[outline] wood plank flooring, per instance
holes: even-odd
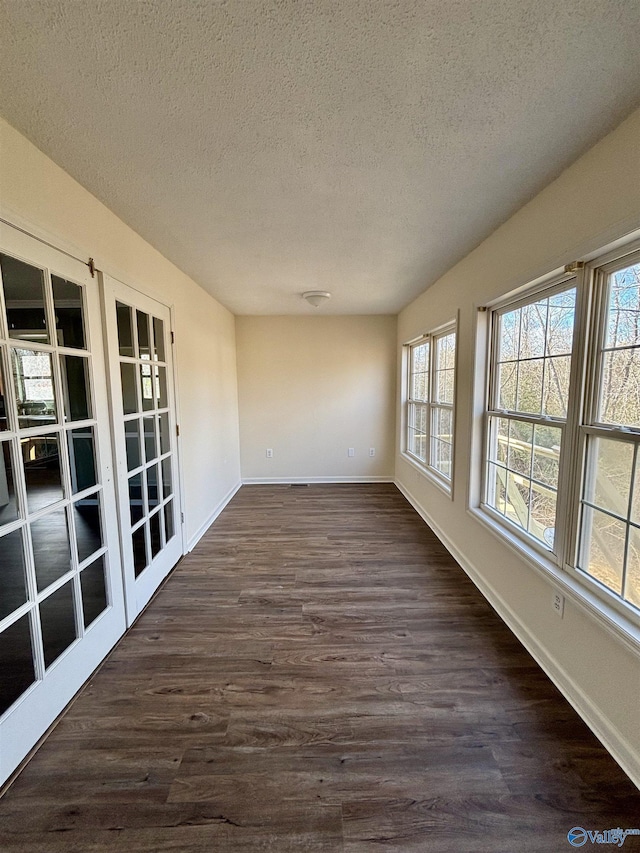
[[[495,614],[439,542],[393,485],[244,486],[194,551],[184,559],[154,601],[92,679],[0,803],[0,849],[6,853],[95,853],[101,851],[200,853],[215,851],[303,851],[470,853],[520,851],[539,853],[568,850],[567,831],[577,825],[592,829],[640,827],[640,794]],[[640,838],[627,838],[624,850],[640,849]]]

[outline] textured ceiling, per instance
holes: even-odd
[[[396,313],[640,103],[640,2],[633,0],[245,0],[0,0],[0,113],[146,239],[236,314],[313,313],[299,295],[306,289],[328,289],[334,296],[319,313]]]

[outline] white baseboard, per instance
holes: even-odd
[[[394,477],[391,475],[387,476],[349,476],[327,477],[289,477],[267,478],[243,478],[242,485],[271,484],[279,485],[294,484],[332,484],[351,483],[355,484],[378,483],[394,483]]]
[[[187,549],[185,553],[189,553],[196,545],[225,507],[241,487],[242,483],[238,482],[219,503],[211,514],[192,537],[187,541]]]
[[[443,532],[415,498],[397,479],[395,485],[445,546],[479,590],[583,720],[636,786],[640,788],[640,756],[633,746],[611,722],[605,717],[568,673],[554,659],[491,585],[487,583],[471,562]]]

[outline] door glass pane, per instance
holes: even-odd
[[[87,358],[65,355],[60,357],[62,374],[65,413],[67,420],[84,420],[92,417],[88,386],[87,365]]]
[[[145,456],[147,462],[151,461],[157,457],[157,445],[155,433],[155,417],[145,417],[143,420],[143,424],[145,444]]]
[[[30,512],[34,512],[56,502],[63,498],[63,491],[60,466],[58,436],[54,434],[32,437],[21,442],[23,455],[28,507]]]
[[[158,408],[165,408],[168,406],[167,395],[166,368],[161,366],[155,368],[155,379],[157,404]]]
[[[153,317],[154,345],[154,359],[161,361],[165,361],[164,327],[163,321],[159,318]]]
[[[145,513],[144,508],[144,503],[142,491],[142,474],[138,473],[129,478],[128,483],[130,512],[131,524],[134,525],[141,520]]]
[[[13,374],[20,428],[26,428],[39,426],[56,422],[56,406],[52,368],[52,358],[50,353],[45,353],[18,348],[13,351]]]
[[[100,514],[100,494],[95,494],[88,498],[80,500],[73,504],[73,513],[76,535],[78,555],[78,561],[80,564],[103,545]]]
[[[68,437],[72,490],[74,494],[91,487],[97,484],[94,431],[92,426],[88,426],[68,431]]]
[[[131,308],[117,301],[116,309],[119,349],[119,355],[127,357],[134,357],[135,354],[133,344],[133,339],[131,317]]]
[[[124,427],[125,431],[125,440],[127,459],[127,467],[129,471],[139,467],[142,463],[140,436],[140,423],[139,419],[125,421]]]
[[[48,667],[73,643],[77,636],[76,631],[73,589],[73,582],[69,581],[40,604],[40,613],[45,666]]]
[[[7,389],[4,370],[4,347],[0,347],[0,431],[6,431],[9,427],[7,416]]]
[[[85,339],[83,309],[82,287],[55,275],[51,275],[54,301],[57,340],[58,346],[71,347],[81,349],[85,349]]]
[[[149,328],[149,316],[145,313],[140,311],[136,311],[136,317],[138,336],[139,359],[151,359]]]
[[[145,530],[146,524],[144,524],[132,534],[132,540],[134,560],[134,571],[136,578],[142,572],[147,565],[145,534]]]
[[[26,614],[10,626],[0,636],[0,714],[4,713],[35,681],[35,675],[29,623],[29,618]]]
[[[171,460],[168,456],[167,458],[163,459],[161,464],[162,468],[162,481],[164,498],[167,498],[172,492]]]
[[[169,416],[168,413],[164,413],[159,416],[160,450],[161,454],[169,453],[170,449]]]
[[[45,343],[50,343],[46,322],[44,291],[44,274],[42,270],[6,255],[0,255],[0,265],[3,280],[9,336],[15,339]]]
[[[0,619],[3,619],[27,601],[27,593],[25,575],[25,563],[23,542],[21,530],[17,530],[0,538]]]
[[[80,575],[83,610],[84,625],[86,629],[107,607],[107,596],[106,592],[104,558],[100,558],[85,568]]]
[[[158,469],[158,465],[152,465],[146,470],[147,484],[147,493],[149,509],[150,510],[157,506],[160,502],[159,498]]]
[[[140,365],[140,378],[142,405],[143,411],[148,411],[154,408],[154,402],[152,376],[152,369],[150,364],[143,364]]]
[[[122,389],[123,411],[125,415],[139,412],[136,389],[136,365],[130,363],[122,362],[120,366]]]
[[[161,512],[156,512],[152,517],[151,515],[149,522],[152,559],[160,552],[162,548],[160,518]]]
[[[173,503],[173,499],[165,505],[164,510],[165,536],[165,541],[167,544],[174,535]]]
[[[71,569],[71,561],[68,525],[65,509],[59,509],[46,515],[31,523],[31,535],[36,576],[37,588],[40,592]]]
[[[0,526],[10,523],[18,518],[18,512],[14,482],[14,473],[15,467],[13,451],[13,446],[11,442],[7,441],[1,443],[0,464]]]

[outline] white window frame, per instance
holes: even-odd
[[[485,356],[478,350],[476,356],[481,368],[484,359],[484,393],[481,443],[479,442],[481,473],[472,472],[470,509],[493,531],[537,568],[549,573],[586,602],[618,630],[621,624],[631,627],[624,632],[637,644],[640,634],[640,609],[578,567],[584,493],[590,473],[587,463],[587,444],[590,436],[601,437],[632,443],[636,454],[640,455],[640,428],[603,424],[597,420],[603,345],[607,312],[607,284],[611,273],[640,262],[640,240],[611,252],[594,254],[589,262],[575,264],[578,269],[547,277],[481,309],[479,315],[480,347],[484,339]],[[559,425],[562,431],[556,513],[556,536],[552,547],[546,546],[494,509],[488,501],[491,419],[498,417],[518,417],[515,412],[504,412],[496,407],[497,353],[498,316],[539,299],[546,295],[576,286],[575,319],[567,416]],[[536,423],[540,421],[558,425],[556,419],[531,419]]]
[[[403,455],[415,466],[450,496],[452,495],[455,460],[455,402],[457,371],[457,321],[453,320],[420,337],[407,342],[404,346],[406,361],[404,374],[405,392],[405,420],[403,432]],[[453,384],[451,402],[438,399],[436,376],[439,368],[438,361],[438,342],[450,335],[454,336]],[[438,412],[449,411],[451,419],[451,452],[449,476],[437,467],[436,460],[434,425]],[[412,398],[413,380],[413,353],[416,348],[428,344],[427,385],[427,392],[424,399],[416,399]],[[411,433],[414,428],[416,412],[420,410],[425,413],[425,453],[424,458],[411,450]]]

